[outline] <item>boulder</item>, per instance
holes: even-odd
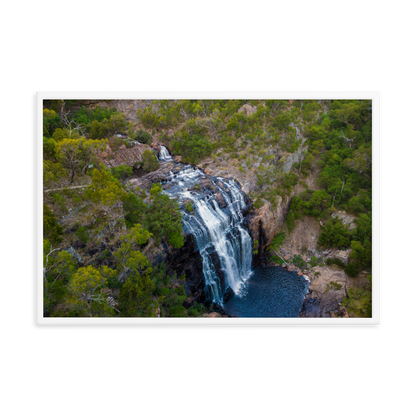
[[[257,110],[257,108],[248,104],[244,104],[238,111],[238,113],[243,113],[248,116],[253,115]]]
[[[137,178],[132,178],[127,181],[127,184],[133,188],[136,188],[140,186],[141,185],[141,181]]]
[[[349,318],[349,315],[345,307],[344,306],[340,306],[339,310],[341,318]]]
[[[350,255],[352,251],[352,249],[347,249],[349,250],[337,251],[335,254],[334,259],[337,259],[342,262],[345,266],[348,264]]]
[[[212,312],[206,317],[211,318],[221,318],[221,315],[219,313],[215,312]]]
[[[225,208],[226,206],[226,204],[222,195],[219,191],[218,193],[215,194],[215,199],[221,208]]]
[[[227,288],[223,296],[223,302],[224,304],[228,302],[235,294],[231,287],[227,287]]]
[[[83,261],[81,257],[75,250],[72,246],[70,246],[65,249],[64,250],[70,254],[78,263],[83,263]]]

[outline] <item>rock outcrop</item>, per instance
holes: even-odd
[[[333,258],[338,260],[345,266],[348,264],[350,255],[352,251],[352,249],[348,249],[348,250],[337,251],[334,256],[335,257]]]
[[[273,207],[271,203],[268,201],[263,200],[264,204],[261,208],[255,210],[251,216],[249,222],[249,227],[252,232],[253,239],[258,241],[265,245],[269,244],[272,240],[274,236],[280,232],[286,216],[289,211],[290,201],[287,197],[284,201],[281,197],[277,197],[278,202],[276,207]]]
[[[238,113],[242,113],[246,115],[246,116],[250,116],[254,114],[257,110],[257,108],[248,104],[244,104],[238,111]]]
[[[144,144],[138,143],[133,146],[132,148],[128,148],[124,145],[120,146],[119,150],[113,151],[111,149],[107,144],[106,150],[98,155],[99,159],[104,163],[107,168],[116,167],[124,164],[131,167],[139,167],[142,162],[143,158],[143,154],[145,150],[152,150],[152,147]]]
[[[132,99],[130,100],[126,99],[121,100],[111,100],[101,101],[92,105],[92,108],[98,105],[104,107],[110,108],[114,107],[118,111],[125,114],[127,122],[133,121],[137,121],[137,116],[136,114],[138,110],[150,106],[153,100],[140,100]]]
[[[336,218],[337,218],[341,221],[344,226],[348,227],[349,231],[357,227],[356,226],[355,222],[357,218],[355,216],[349,215],[344,211],[339,211],[341,212],[335,212],[331,214],[331,217]]]

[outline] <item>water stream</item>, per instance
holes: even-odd
[[[273,268],[267,271],[252,270],[252,240],[244,224],[244,211],[247,207],[246,199],[239,185],[232,179],[208,176],[201,170],[194,166],[175,163],[175,167],[169,174],[164,191],[172,198],[178,198],[182,213],[185,233],[192,235],[195,245],[201,256],[205,283],[205,292],[207,299],[220,305],[233,316],[296,316],[300,310],[308,284],[303,277],[292,274],[284,276],[289,273],[279,268]],[[159,160],[163,162],[171,162],[172,158],[165,146],[160,146]],[[270,291],[270,283],[281,288]],[[283,296],[287,288],[289,288],[289,296]],[[226,293],[227,302],[223,301]]]

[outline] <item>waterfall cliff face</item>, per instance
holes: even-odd
[[[201,170],[190,165],[176,164],[175,168],[169,173],[167,180],[163,187],[165,192],[172,198],[178,198],[181,207],[185,234],[191,235],[194,242],[195,249],[199,251],[202,261],[206,298],[215,303],[222,304],[225,292],[238,294],[241,290],[245,281],[250,277],[252,264],[252,240],[244,225],[244,213],[247,208],[247,199],[237,183],[232,179],[208,176]],[[159,161],[171,161],[171,157],[165,147],[160,147]]]
[[[165,146],[164,148],[161,144],[159,154],[159,160],[162,161],[170,161],[172,158],[169,153]]]

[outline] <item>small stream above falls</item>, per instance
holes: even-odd
[[[252,271],[252,240],[246,226],[245,216],[248,211],[249,200],[237,182],[232,179],[209,176],[195,166],[175,162],[165,147],[160,145],[159,158],[160,162],[173,162],[174,166],[163,183],[162,188],[169,197],[178,199],[183,217],[184,233],[192,237],[195,249],[201,256],[205,286],[204,290],[206,299],[221,306],[229,315],[242,317],[297,316],[301,308],[309,283],[302,277],[280,268],[259,268]]]

